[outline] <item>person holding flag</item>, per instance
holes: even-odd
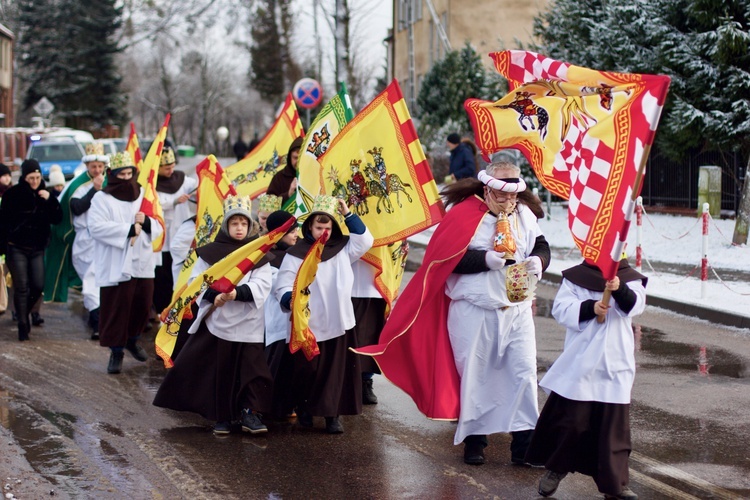
[[[563,280],[552,307],[552,316],[567,329],[564,350],[538,384],[549,394],[525,459],[531,462],[545,464],[547,471],[539,482],[538,493],[546,497],[554,493],[562,479],[570,472],[579,472],[592,477],[605,498],[635,500],[639,497],[628,488],[629,476],[628,458],[631,451],[629,412],[631,392],[636,371],[632,319],[645,311],[647,278],[630,267],[627,258],[622,258],[615,279],[606,280],[598,267],[586,261],[562,272]],[[601,300],[606,289],[611,293],[615,304],[609,306]],[[601,316],[606,317],[602,323],[596,320]]]
[[[92,328],[91,340],[99,340],[100,289],[96,284],[95,272],[93,264],[95,243],[89,232],[88,223],[88,214],[93,196],[105,186],[104,170],[108,167],[110,159],[104,152],[103,144],[95,142],[87,145],[86,154],[82,160],[86,167],[86,171],[73,180],[68,188],[72,194],[70,200],[70,211],[73,215],[73,226],[75,230],[75,237],[72,248],[72,262],[75,269],[82,281],[82,291],[84,306],[89,313],[88,324]]]
[[[297,166],[300,150],[304,142],[304,137],[296,137],[290,146],[286,158],[286,163],[285,167],[274,175],[265,194],[272,195],[281,196],[282,200],[282,207],[286,207],[287,203],[289,199],[295,197],[297,185]]]
[[[357,355],[348,349],[357,345],[354,333],[355,318],[351,298],[353,280],[352,263],[360,258],[371,248],[374,238],[360,218],[350,210],[343,200],[326,195],[320,195],[315,198],[311,212],[302,225],[302,238],[288,251],[281,265],[273,293],[284,309],[299,313],[293,310],[295,283],[312,283],[304,289],[309,291],[309,328],[318,343],[319,354],[309,359],[300,351],[296,351],[294,381],[298,423],[305,427],[313,427],[313,416],[325,416],[327,434],[344,433],[339,415],[356,415],[361,413],[362,404],[360,363]],[[322,237],[325,242],[315,276],[304,276],[298,272],[311,254],[311,250]],[[343,217],[350,234],[344,237],[339,224],[339,214]]]
[[[191,217],[191,208],[188,202],[190,195],[197,187],[197,180],[188,176],[182,171],[175,170],[176,157],[172,148],[164,147],[160,155],[156,190],[163,213],[166,233],[161,253],[161,263],[156,269],[154,287],[154,307],[157,314],[170,304],[174,286],[174,279],[172,265],[172,257],[170,252],[171,244],[180,225],[184,221]]]
[[[147,359],[146,351],[136,343],[147,322],[153,296],[153,282],[156,256],[151,241],[162,236],[162,228],[156,219],[146,216],[140,209],[144,192],[137,180],[137,170],[129,153],[125,151],[116,153],[111,160],[107,176],[107,186],[93,196],[88,214],[89,231],[94,241],[94,272],[96,283],[100,288],[100,345],[110,348],[111,352],[107,372],[114,375],[121,372],[125,349],[137,360],[144,363]]]
[[[231,292],[221,293],[212,288],[206,289],[197,299],[199,306],[198,314],[189,331],[190,335],[174,365],[167,373],[154,399],[154,405],[175,410],[195,412],[216,422],[213,431],[217,435],[230,434],[232,421],[241,418],[242,430],[254,434],[268,432],[261,419],[263,413],[271,410],[273,380],[264,355],[264,304],[271,290],[272,274],[269,254],[265,254],[238,282]],[[192,271],[192,278],[202,275],[212,266],[232,253],[258,238],[259,226],[251,217],[251,199],[246,196],[229,196],[224,203],[224,217],[221,228],[214,241],[196,249],[198,259]]]

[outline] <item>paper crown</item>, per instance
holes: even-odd
[[[223,207],[225,218],[225,220],[236,214],[241,214],[251,218],[251,198],[248,196],[233,196],[229,195],[223,202]],[[233,212],[231,216],[229,212]]]
[[[280,196],[265,194],[258,197],[258,211],[271,213],[281,209],[282,205],[282,199]]]
[[[160,159],[160,166],[170,165],[176,163],[174,151],[170,148],[163,148]]]
[[[104,151],[104,145],[99,142],[93,142],[86,145],[85,150],[85,156],[81,159],[85,163],[96,161],[107,163],[111,160],[108,154],[107,156]]]
[[[110,169],[113,170],[130,167],[131,168],[136,168],[132,158],[128,151],[121,151],[123,152],[118,152],[111,157],[110,164]]]
[[[325,195],[317,195],[314,199],[312,207],[311,212],[323,212],[329,215],[335,219],[335,218],[338,213],[338,202],[336,197]]]

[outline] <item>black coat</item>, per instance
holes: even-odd
[[[21,179],[18,184],[10,188],[3,196],[0,205],[0,252],[4,253],[8,242],[15,246],[27,249],[42,250],[48,245],[51,230],[49,225],[61,223],[63,215],[62,210],[57,198],[50,195],[46,201],[38,195],[38,191],[45,188],[43,181],[37,190],[33,190],[25,180]]]

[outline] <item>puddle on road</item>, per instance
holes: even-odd
[[[685,344],[666,340],[666,335],[659,330],[634,324],[634,331],[636,343],[636,350],[652,356],[658,357],[658,362],[643,361],[639,360],[638,366],[646,368],[670,368],[687,371],[694,372],[701,376],[724,376],[737,379],[746,378],[750,375],[750,367],[747,361],[736,355],[724,349],[695,344]]]

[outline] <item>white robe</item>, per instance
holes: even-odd
[[[172,259],[172,267],[173,283],[176,284],[184,263],[190,251],[196,232],[196,226],[194,221],[188,219],[184,221],[179,225],[172,238],[169,249]]]
[[[625,283],[636,295],[636,303],[629,313],[623,312],[612,297],[605,322],[600,324],[595,318],[579,324],[580,303],[587,300],[600,300],[603,294],[580,287],[564,279],[554,301],[552,316],[567,329],[563,352],[542,379],[539,385],[547,392],[554,392],[568,399],[579,401],[590,401],[621,404],[629,404],[635,373],[634,336],[632,328],[632,317],[639,315],[645,310],[646,292],[640,280]]]
[[[352,267],[354,278],[352,293],[352,297],[363,298],[384,298],[378,290],[375,285],[375,277],[376,269],[371,265],[360,259],[352,263]]]
[[[264,343],[264,304],[271,291],[272,272],[270,264],[265,264],[258,268],[254,268],[239,281],[237,286],[247,284],[252,292],[252,301],[248,302],[233,301],[227,302],[224,306],[216,308],[213,304],[203,300],[203,293],[197,300],[199,310],[195,320],[187,332],[192,334],[197,332],[201,322],[205,321],[207,329],[216,337],[233,342]],[[210,267],[206,261],[198,258],[191,274],[191,280],[202,273]]]
[[[197,185],[197,180],[191,177],[186,176],[182,185],[175,193],[171,193],[157,192],[162,209],[167,232],[162,250],[162,252],[166,252],[170,250],[171,246],[171,242],[181,223],[192,216],[191,203],[188,201],[176,205],[176,201],[181,195],[191,193]]]
[[[283,310],[275,296],[271,293],[267,299],[265,305],[265,345],[267,346],[278,341],[285,340],[288,344],[290,333],[291,324],[290,320],[291,312]],[[275,287],[279,270],[272,266],[273,280],[272,290]]]
[[[72,248],[71,260],[74,267],[82,282],[82,292],[84,306],[89,312],[99,307],[99,288],[96,284],[93,262],[94,256],[94,241],[89,232],[88,225],[88,210],[82,214],[73,216],[73,225],[75,232],[75,236]],[[93,183],[89,180],[77,188],[70,198],[83,198],[93,187]]]
[[[356,325],[351,297],[353,280],[352,264],[369,250],[374,240],[372,234],[367,230],[362,235],[350,234],[349,240],[342,250],[329,260],[320,263],[313,284],[309,287],[311,292],[309,305],[311,313],[309,327],[318,342],[329,340],[343,335]],[[282,263],[273,293],[279,303],[286,292],[291,292],[299,269],[303,260],[288,253]]]
[[[455,362],[460,378],[460,414],[453,444],[459,444],[469,435],[511,432],[534,429],[538,416],[535,333],[530,296],[526,301],[514,304],[508,301],[505,282],[506,270],[502,269],[472,274],[451,274],[446,282],[445,291],[451,299],[448,315],[448,329]],[[509,217],[511,230],[517,246],[515,260],[519,262],[529,256],[541,231],[531,210],[519,204],[519,212]],[[497,218],[486,213],[469,245],[471,250],[492,250]]]
[[[121,201],[101,190],[94,195],[88,214],[89,231],[95,242],[94,269],[97,287],[113,286],[133,278],[153,278],[156,261],[152,245],[152,240],[162,234],[162,228],[154,218],[150,219],[151,235],[143,231],[135,238],[132,246],[128,235],[136,214],[140,209],[143,196],[142,188],[139,197],[133,202]]]

